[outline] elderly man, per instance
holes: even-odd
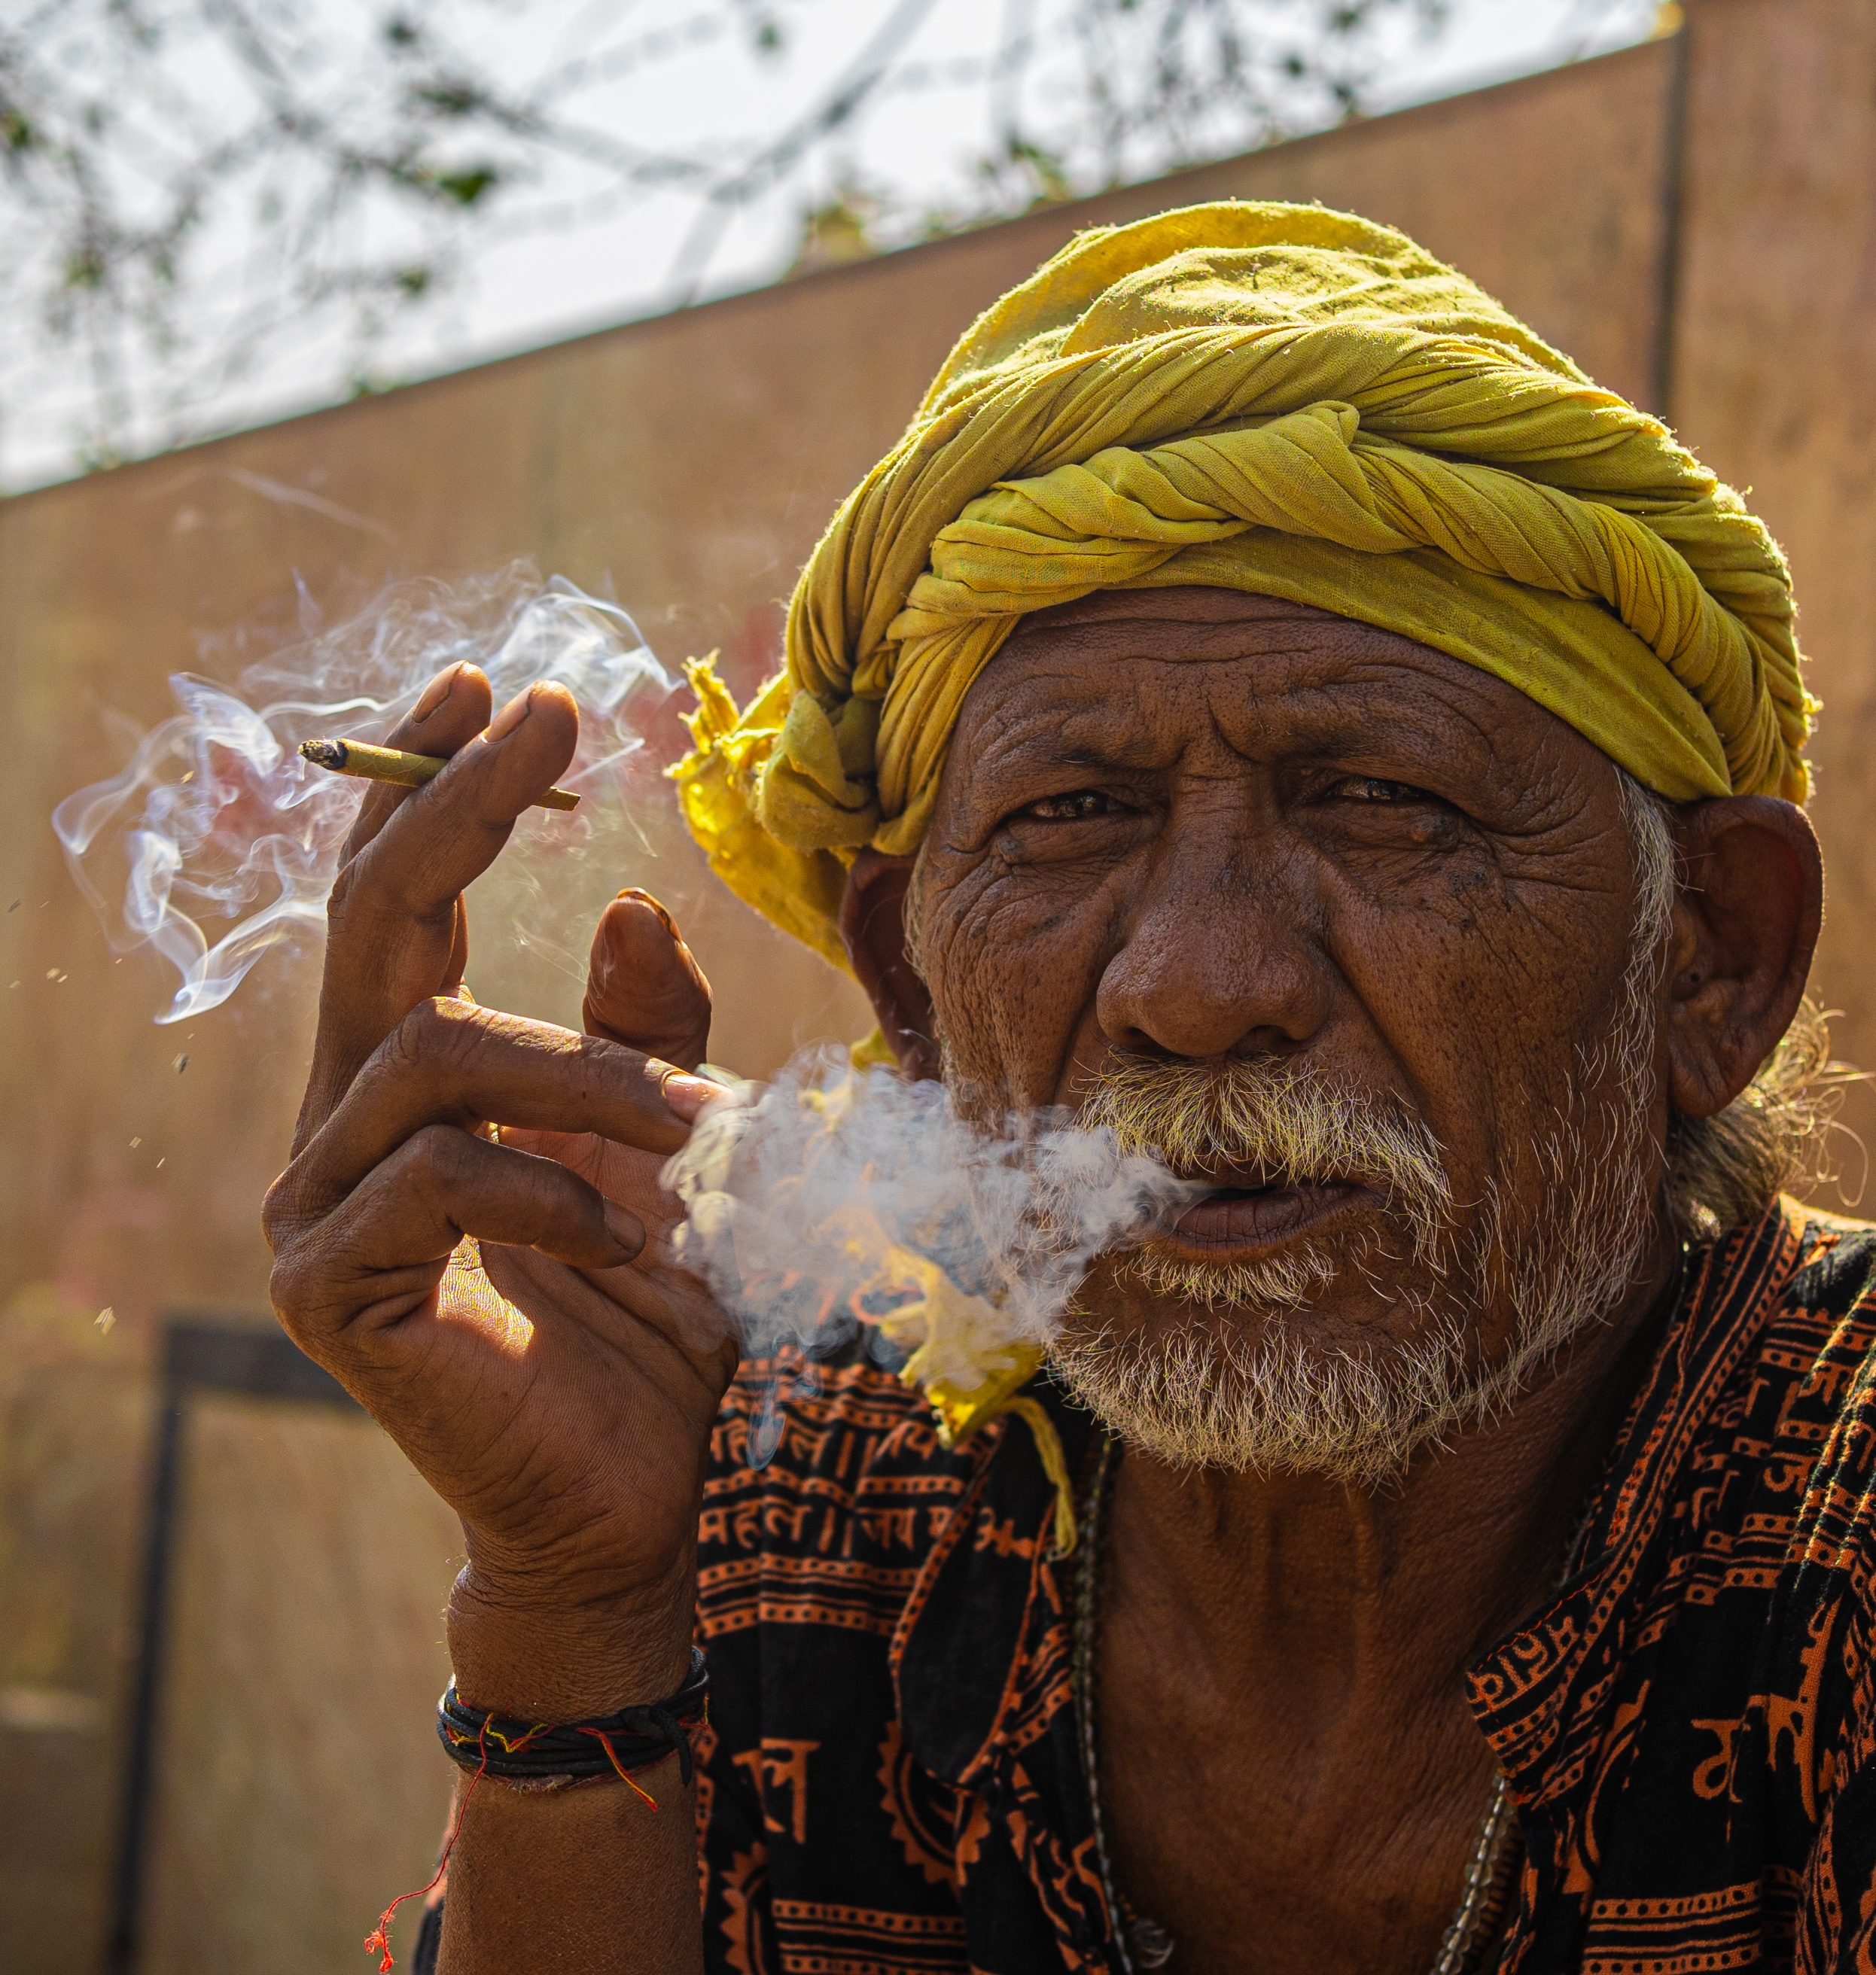
[[[472,667],[438,679],[397,739],[454,761],[425,791],[370,797],[336,892],[316,1060],[295,1155],[268,1207],[281,1319],[369,1407],[463,1518],[469,1561],[450,1602],[446,1739],[464,1770],[446,1901],[433,1898],[416,1958],[457,1975],[505,1971],[1323,1971],[1864,1970],[1876,1965],[1876,1435],[1871,1234],[1779,1198],[1799,1165],[1820,1037],[1801,1001],[1822,909],[1802,750],[1809,725],[1784,564],[1760,525],[1669,436],[1401,235],[1316,208],[1229,204],[1084,235],[972,327],[903,438],[835,517],[795,593],[784,674],[744,715],[702,668],[697,751],[677,771],[693,828],[740,895],[857,975],[906,1076],[946,1078],[969,1116],[1070,1104],[1193,1181],[1193,1196],[1091,1270],[1037,1379],[946,1412],[867,1360],[829,1368],[762,1468],[744,1460],[752,1401],[730,1322],[682,1261],[657,1174],[707,1104],[708,987],[662,909],[624,894],[597,935],[583,1037],[477,1007],[464,993],[464,889],[571,754],[576,715],[545,685],[495,713]]]

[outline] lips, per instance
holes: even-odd
[[[1261,1182],[1262,1175],[1246,1174],[1244,1184],[1221,1183],[1219,1175],[1196,1178],[1194,1196],[1165,1211],[1153,1244],[1206,1260],[1252,1259],[1304,1234],[1318,1233],[1338,1220],[1384,1204],[1384,1194],[1354,1180]]]

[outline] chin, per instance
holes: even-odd
[[[1052,1365],[1065,1388],[1110,1431],[1140,1451],[1173,1466],[1268,1474],[1305,1473],[1373,1485],[1398,1476],[1416,1453],[1479,1413],[1480,1380],[1470,1328],[1435,1313],[1423,1293],[1385,1293],[1364,1281],[1358,1297],[1337,1292],[1348,1264],[1303,1247],[1254,1262],[1203,1264],[1160,1253],[1136,1254],[1117,1267],[1107,1288],[1071,1313],[1051,1349]]]

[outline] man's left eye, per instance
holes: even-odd
[[[1377,777],[1357,776],[1347,778],[1335,784],[1328,792],[1333,796],[1358,801],[1377,803],[1396,803],[1435,800],[1427,791],[1410,784]]]

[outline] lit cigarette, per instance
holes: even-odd
[[[433,778],[448,764],[448,758],[383,748],[352,739],[310,739],[301,744],[298,752],[309,762],[341,774],[407,787],[420,787]],[[551,787],[533,805],[567,812],[576,808],[581,799],[578,794]]]

